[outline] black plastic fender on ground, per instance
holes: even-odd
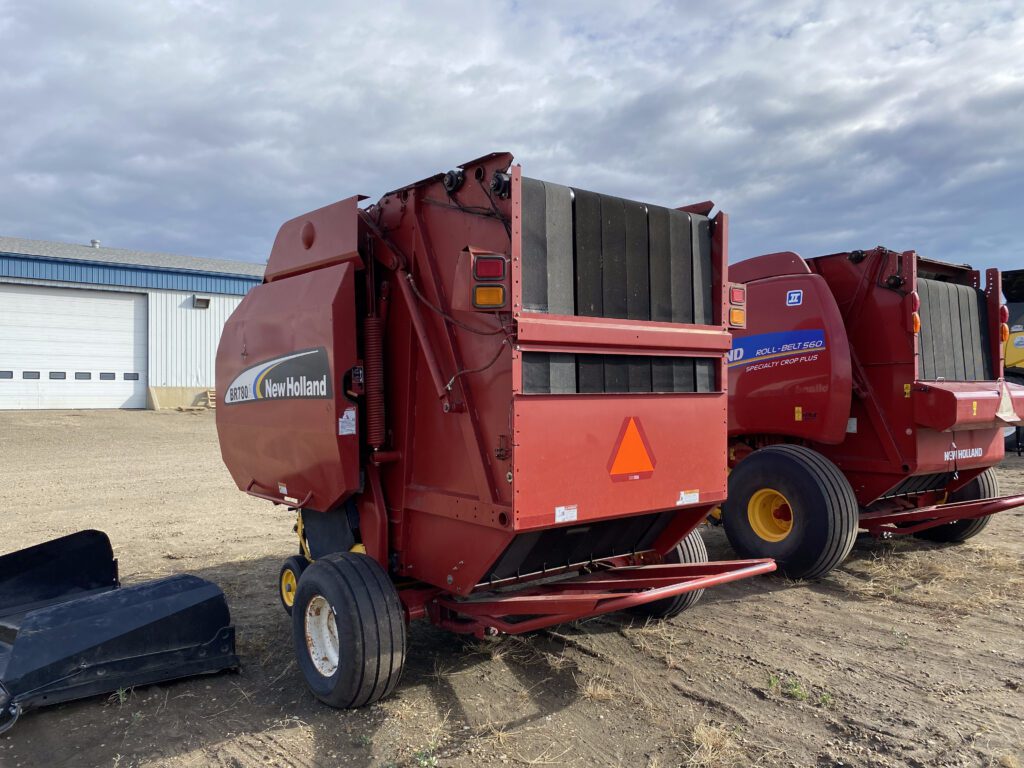
[[[0,557],[0,722],[28,709],[157,682],[238,667],[234,633],[225,596],[217,585],[192,575],[180,575],[123,588],[117,587],[116,570],[107,537],[98,531],[86,531]],[[21,603],[15,601],[19,591],[24,589]]]

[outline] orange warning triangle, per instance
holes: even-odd
[[[626,417],[609,464],[609,473],[614,480],[640,479],[650,477],[653,472],[655,464],[650,447],[642,430],[639,420],[634,417]]]

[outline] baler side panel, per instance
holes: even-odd
[[[357,363],[355,328],[355,265],[344,263],[255,287],[244,299],[225,325],[217,354],[218,428],[223,458],[239,489],[322,511],[331,509],[360,488],[358,420],[355,403],[345,396],[345,377]],[[295,359],[272,367],[274,361],[321,348],[327,361],[322,371],[287,374]]]
[[[510,427],[511,391],[511,353],[505,329],[507,311],[479,311],[473,307],[472,251],[509,257],[509,236],[500,218],[486,213],[492,205],[482,186],[471,179],[476,168],[466,166],[467,183],[451,198],[434,178],[385,196],[371,214],[388,241],[372,236],[373,249],[384,263],[401,254],[396,271],[380,270],[379,280],[391,283],[385,337],[385,383],[389,443],[398,457],[381,465],[382,488],[389,508],[390,544],[399,565],[399,574],[465,595],[511,541],[511,486],[507,478],[512,466]],[[424,345],[413,329],[412,310],[420,312],[428,346],[443,379],[448,406],[440,399],[429,370]],[[495,170],[506,170],[499,157],[483,159],[482,176],[489,179]],[[403,270],[410,276],[413,291],[398,290]],[[459,554],[450,562],[437,554],[448,551]]]
[[[403,497],[402,486],[477,500],[488,505],[510,503],[511,494],[505,476],[510,467],[507,460],[498,460],[494,451],[508,431],[508,415],[511,390],[510,355],[499,315],[472,310],[468,296],[455,296],[455,289],[472,285],[458,274],[471,268],[463,253],[467,246],[507,256],[508,238],[500,221],[467,215],[454,206],[422,205],[389,197],[383,201],[382,225],[392,230],[391,239],[410,258],[409,271],[422,300],[417,300],[432,350],[451,393],[453,408],[445,413],[428,374],[424,349],[411,331],[410,309],[397,291],[389,313],[385,347],[387,356],[388,401],[403,403],[398,413],[389,414],[396,444],[404,446],[402,466],[388,467],[384,477],[387,497],[393,504]],[[455,321],[485,333],[467,332],[448,322],[429,305],[443,310]],[[433,200],[429,186],[416,193]]]
[[[820,276],[796,273],[760,279],[747,283],[748,328],[733,330],[733,349],[729,357],[729,435],[781,435],[824,443],[838,443],[844,439],[850,415],[852,390],[850,353],[843,321],[828,286]]]

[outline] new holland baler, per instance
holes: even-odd
[[[792,252],[769,254],[730,266],[730,279],[745,286],[749,314],[747,328],[736,330],[729,362],[730,481],[728,498],[720,514],[733,549],[746,556],[776,558],[781,571],[792,577],[819,578],[845,559],[860,528],[876,536],[911,534],[934,541],[960,542],[981,532],[992,514],[1024,504],[1024,496],[1001,497],[993,468],[1004,456],[1003,429],[1020,424],[1024,408],[1024,388],[1003,378],[1003,349],[1009,333],[1007,308],[1001,304],[999,270],[988,269],[983,290],[979,271],[881,248],[841,253],[804,260]]]
[[[313,693],[328,704],[346,707],[368,704],[393,690],[404,662],[407,621],[421,617],[460,634],[518,633],[616,610],[667,618],[694,603],[702,588],[774,570],[770,559],[709,563],[696,528],[726,496],[725,356],[730,346],[726,287],[727,219],[706,204],[674,210],[524,178],[509,154],[493,154],[387,194],[367,208],[355,196],[286,222],[275,239],[263,283],[247,295],[226,325],[217,357],[218,428],[224,460],[241,490],[296,510],[299,552],[281,567],[280,596],[291,617],[297,660]]]

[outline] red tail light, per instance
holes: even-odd
[[[474,275],[477,280],[502,280],[505,275],[505,261],[503,257],[497,256],[477,256],[474,262]]]

